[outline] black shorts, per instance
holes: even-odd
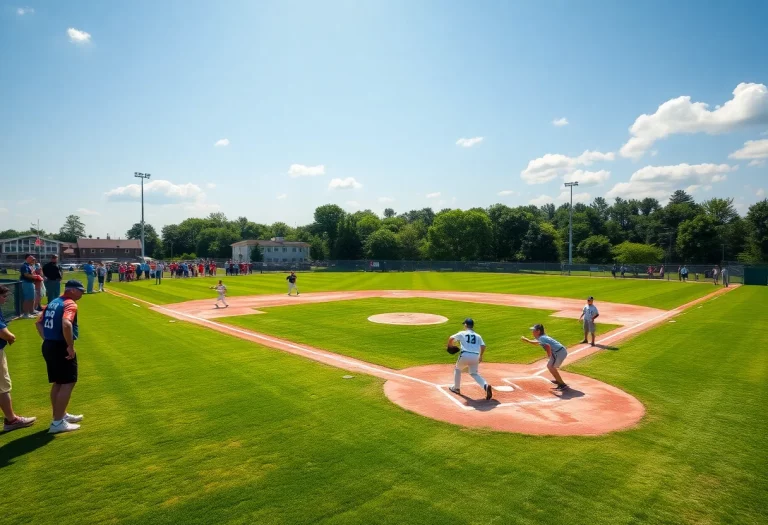
[[[78,379],[78,369],[77,356],[70,360],[66,359],[68,355],[66,341],[44,340],[42,347],[42,353],[46,363],[49,383],[64,384],[76,383]]]

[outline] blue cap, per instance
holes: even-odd
[[[472,318],[466,318],[463,323],[469,327],[473,327],[474,326],[474,322]]]
[[[68,280],[65,285],[65,289],[76,289],[81,291],[85,291],[85,289],[82,283],[78,280]]]

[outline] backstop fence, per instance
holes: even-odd
[[[0,306],[4,319],[9,320],[21,314],[22,295],[21,284],[19,281],[6,280],[0,279],[0,285],[7,287],[10,291],[5,302]]]

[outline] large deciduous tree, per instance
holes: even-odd
[[[720,246],[718,246],[718,234],[715,220],[707,215],[698,215],[693,218],[685,221],[679,225],[676,245],[678,254],[682,257],[684,261],[706,263],[720,260]]]
[[[580,242],[577,249],[577,254],[588,262],[599,263],[606,263],[612,261],[612,246],[610,241],[605,235],[593,235]]]
[[[369,259],[388,260],[396,260],[400,259],[400,245],[397,235],[387,229],[382,228],[369,235],[365,243],[365,251],[366,255]]]
[[[613,256],[616,261],[623,264],[658,264],[664,259],[664,252],[660,247],[626,241],[613,248]]]
[[[434,260],[455,260],[470,261],[487,260],[490,254],[493,236],[490,219],[485,212],[474,210],[465,211],[459,210],[451,210],[438,213],[428,231],[429,253]]]
[[[751,250],[762,262],[768,262],[768,198],[754,204],[749,208],[746,218],[751,230],[749,239]]]
[[[77,238],[83,238],[86,236],[84,223],[83,223],[78,215],[70,215],[66,217],[64,224],[60,228],[58,236],[59,240],[65,242],[77,242]]]
[[[156,231],[152,225],[145,223],[144,228],[145,235],[144,236],[144,250],[146,255],[154,257],[157,250],[160,246],[160,239]],[[141,223],[135,223],[126,233],[126,239],[136,239],[141,240]]]
[[[559,234],[552,224],[544,222],[540,223],[532,221],[521,243],[520,259],[531,262],[556,262],[560,260],[560,256],[558,246],[560,243]]]

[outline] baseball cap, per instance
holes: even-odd
[[[543,334],[544,330],[544,326],[541,324],[536,324],[530,327],[530,329],[531,331],[536,330],[538,330],[542,332]]]
[[[466,318],[463,323],[464,324],[470,327],[474,326],[474,322],[472,318]]]
[[[593,296],[590,296],[586,299],[589,300],[593,300]]]
[[[65,289],[76,289],[81,291],[85,291],[85,289],[82,283],[78,280],[68,280],[65,285]]]

